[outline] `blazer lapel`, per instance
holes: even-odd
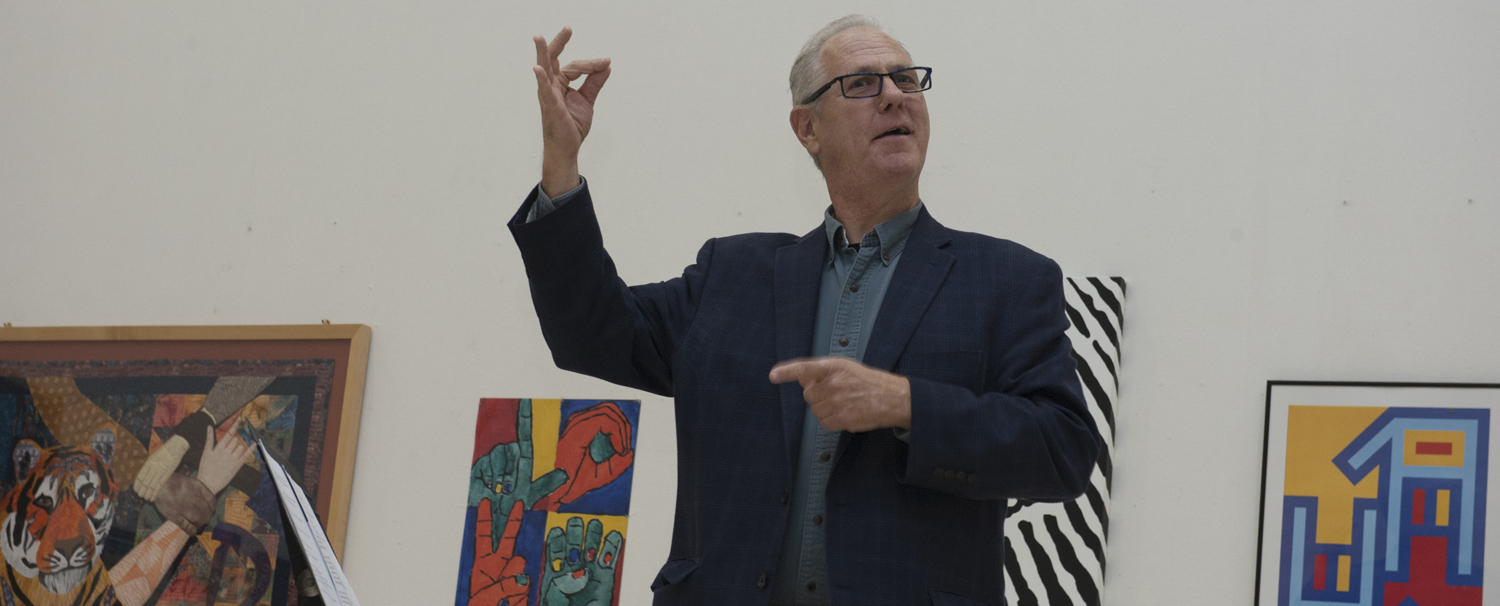
[[[947,276],[955,259],[953,255],[944,250],[951,241],[948,229],[932,219],[924,206],[914,226],[883,300],[862,363],[876,368],[891,370]]]
[[[777,249],[774,282],[777,362],[810,356],[812,349],[812,332],[817,306],[822,269],[827,243],[825,228],[821,226],[790,245]],[[779,386],[787,461],[793,470],[796,466],[806,408],[801,386],[794,381]]]

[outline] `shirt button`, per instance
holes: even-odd
[[[820,515],[815,515],[812,519],[814,525],[820,526],[823,521],[823,517]]]
[[[840,346],[847,346],[849,343],[849,339],[847,338],[840,338],[839,342]]]
[[[831,459],[831,453],[827,452],[822,452],[819,457],[821,461],[826,462]]]
[[[887,255],[882,255],[882,259],[885,261],[889,261],[890,259],[890,255],[886,254]]]
[[[850,286],[850,291],[852,292],[856,292],[856,294],[859,290],[859,286],[858,284],[854,284]]]
[[[812,592],[816,591],[816,582],[809,582],[806,586],[807,591]]]
[[[756,583],[759,589],[764,589],[767,584],[767,576],[763,573],[759,573]]]

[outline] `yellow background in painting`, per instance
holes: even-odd
[[[1318,543],[1347,545],[1352,543],[1353,498],[1372,498],[1377,497],[1379,468],[1369,474],[1357,485],[1350,485],[1348,479],[1331,461],[1386,409],[1380,407],[1290,406],[1288,414],[1286,468],[1284,494],[1290,496],[1310,496],[1319,498],[1316,538]]]
[[[555,460],[560,426],[560,399],[532,399],[533,479],[537,479],[556,468]]]
[[[1463,467],[1464,455],[1464,434],[1460,431],[1406,430],[1404,438],[1404,465]],[[1416,446],[1417,442],[1426,442],[1449,443],[1453,445],[1450,455],[1416,454]]]
[[[611,531],[617,531],[622,535],[622,539],[626,538],[627,516],[596,515],[571,513],[548,512],[547,521],[547,527],[543,534],[543,554],[546,554],[546,541],[551,532],[551,528],[561,528],[566,534],[568,520],[574,517],[581,517],[585,532],[585,542],[587,538],[587,527],[590,520],[598,519],[603,524],[603,531],[600,536],[600,545],[602,546],[604,538],[608,536]],[[545,562],[544,565],[550,566],[552,562]]]

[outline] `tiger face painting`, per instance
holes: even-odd
[[[118,486],[109,467],[114,452],[115,434],[106,427],[98,430],[88,447],[61,446],[43,449],[31,440],[23,440],[14,448],[13,457],[18,483],[1,501],[0,547],[9,566],[22,577],[38,580],[43,588],[54,594],[65,594],[78,587],[95,567],[113,522]]]

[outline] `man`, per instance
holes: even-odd
[[[821,225],[806,235],[752,234],[710,240],[679,279],[626,288],[602,245],[588,190],[577,171],[577,153],[591,126],[593,104],[610,71],[608,59],[579,60],[560,67],[558,58],[572,33],[566,27],[550,44],[538,36],[536,73],[544,136],[543,179],[509,224],[522,252],[544,335],[559,367],[675,398],[679,456],[677,507],[670,557],[652,585],[656,604],[1003,604],[1003,499],[1059,500],[1082,494],[1097,454],[1097,430],[1086,411],[1066,336],[1060,272],[1054,262],[1011,242],[946,229],[929,216],[917,189],[929,136],[924,91],[930,87],[930,69],[914,65],[902,46],[864,17],[850,15],[814,34],[793,66],[791,126],[826,178],[831,205]],[[576,91],[568,83],[587,74]]]

